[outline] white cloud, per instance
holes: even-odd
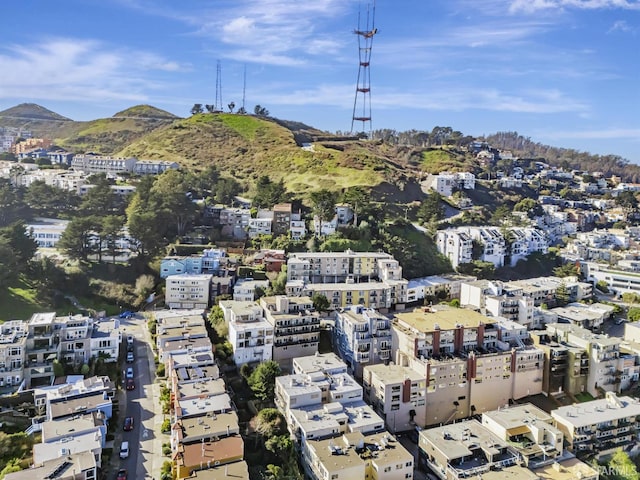
[[[251,62],[284,66],[298,66],[308,64],[310,59],[324,55],[337,53],[344,44],[327,33],[332,31],[336,21],[342,19],[348,14],[355,14],[356,0],[316,0],[310,1],[288,0],[241,0],[216,2],[215,8],[208,7],[204,8],[191,7],[188,13],[169,4],[165,7],[159,7],[157,3],[135,0],[130,3],[126,2],[122,5],[150,14],[178,20],[194,28],[193,34],[211,38],[223,43],[229,50],[215,53],[219,56],[245,62]],[[254,54],[248,55],[248,49],[255,50]]]
[[[635,33],[635,29],[634,29],[624,20],[620,20],[615,22],[614,23],[608,31],[607,33],[613,33],[617,31],[624,33],[631,33],[631,32]]]
[[[150,71],[174,72],[186,68],[179,64],[152,53],[132,50],[118,50],[96,41],[66,38],[52,38],[41,42],[28,45],[10,45],[0,51],[0,94],[1,98],[20,98],[62,100],[87,100],[106,101],[111,100],[146,101],[147,91],[162,88],[160,82],[147,78]]]
[[[640,2],[637,0],[512,0],[508,10],[512,13],[521,12],[531,13],[544,10],[570,8],[591,10],[602,9],[613,9],[640,10]]]
[[[531,90],[518,93],[510,93],[488,88],[442,88],[431,88],[428,92],[418,91],[406,91],[402,92],[392,89],[376,89],[372,94],[373,109],[418,109],[451,111],[485,110],[495,112],[528,113],[533,114],[580,113],[588,111],[589,107],[584,103],[572,98],[557,90]],[[355,93],[353,85],[342,84],[338,85],[323,84],[312,88],[287,90],[286,86],[279,85],[271,90],[265,89],[259,93],[259,97],[267,104],[296,106],[319,105],[345,108],[352,105]]]

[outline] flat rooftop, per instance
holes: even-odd
[[[226,385],[223,379],[219,378],[214,380],[207,380],[184,383],[179,383],[177,386],[177,393],[176,397],[181,400],[191,398],[203,396],[219,395],[226,392]]]
[[[182,400],[178,401],[180,412],[179,418],[191,416],[204,415],[208,413],[212,413],[225,412],[231,410],[231,400],[228,394],[224,393],[225,394],[211,396],[204,398]]]
[[[99,406],[106,404],[111,403],[110,399],[105,399],[103,391],[100,391],[88,396],[67,400],[60,401],[50,404],[51,418],[57,418],[74,415],[85,411],[94,410]]]
[[[574,457],[532,470],[538,476],[540,480],[573,480],[583,478],[598,478],[598,472],[590,466]]]
[[[458,324],[468,328],[476,328],[481,324],[489,325],[496,322],[496,318],[490,318],[472,310],[437,305],[432,307],[425,307],[417,309],[411,312],[398,313],[394,315],[394,319],[415,329],[422,332],[431,332],[435,330],[437,326],[442,330],[454,330]]]
[[[640,400],[628,396],[620,397],[615,396],[612,392],[607,392],[607,398],[594,400],[574,405],[560,407],[550,412],[553,417],[566,424],[571,425],[577,428],[628,417],[634,417],[640,415]]]
[[[187,382],[196,380],[215,379],[220,377],[218,365],[211,365],[209,366],[192,366],[180,367],[175,370],[177,378],[179,382]]]
[[[509,407],[483,413],[483,416],[487,416],[507,430],[518,427],[528,423],[532,420],[540,421],[546,423],[551,423],[553,420],[552,416],[530,403],[525,404],[517,404]]]
[[[184,480],[217,480],[238,479],[245,480],[249,478],[248,464],[244,461],[241,461],[213,467],[202,470],[194,470],[190,476]]]
[[[221,437],[239,434],[238,414],[232,411],[216,414],[209,414],[201,416],[185,418],[181,419],[172,426],[172,429],[181,429],[182,433],[180,440],[183,443],[191,443],[206,438],[215,436]]]
[[[317,353],[314,355],[303,357],[293,358],[293,369],[295,373],[305,373],[322,372],[330,374],[348,371],[346,363],[333,352],[323,354]]]
[[[432,445],[442,453],[444,457],[450,460],[473,456],[472,447],[479,448],[497,453],[498,449],[507,447],[508,444],[479,423],[477,420],[469,420],[452,424],[420,431],[420,436],[424,437],[428,443]]]
[[[153,314],[158,324],[167,325],[167,326],[184,324],[189,325],[195,325],[199,324],[204,325],[204,320],[201,309],[174,309],[170,310],[157,310],[153,312]]]
[[[621,339],[617,337],[610,337],[605,334],[597,334],[590,331],[577,325],[562,323],[550,323],[546,325],[547,330],[554,332],[562,332],[574,335],[576,337],[604,346],[609,346],[620,345]]]
[[[47,461],[33,467],[17,472],[10,474],[11,480],[47,480],[55,478],[73,478],[73,472],[83,472],[98,467],[93,452],[86,451],[81,453],[73,454]],[[56,476],[52,476],[53,472],[58,472]]]
[[[375,365],[371,365],[365,366],[364,370],[365,372],[369,371],[380,381],[385,384],[403,383],[406,378],[412,381],[425,381],[425,376],[420,374],[414,370],[412,368],[398,365],[390,365],[379,364]]]

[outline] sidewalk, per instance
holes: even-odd
[[[164,417],[159,401],[160,395],[160,384],[156,380],[156,366],[154,360],[155,351],[152,339],[146,323],[147,320],[145,316],[145,323],[142,328],[145,341],[151,349],[151,355],[147,357],[149,364],[149,371],[151,382],[150,386],[152,398],[153,427],[152,434],[153,435],[152,446],[149,451],[152,452],[151,460],[150,477],[155,480],[161,479],[161,468],[166,458],[162,454],[162,446],[165,435],[160,432]]]

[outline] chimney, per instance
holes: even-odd
[[[485,324],[482,322],[480,322],[477,329],[477,346],[482,347],[484,342]]]
[[[440,329],[439,325],[435,325],[435,327],[433,333],[433,355],[439,355],[440,353]]]
[[[458,352],[462,350],[463,348],[464,330],[464,326],[460,324],[456,324],[456,328],[454,331],[454,351]]]

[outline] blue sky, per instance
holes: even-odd
[[[215,103],[216,65],[220,60],[223,103],[242,103],[243,72],[246,67],[246,109],[251,112],[257,103],[267,108],[273,116],[302,122],[328,131],[350,130],[358,65],[356,28],[359,9],[366,12],[367,0],[33,0],[5,2],[0,37],[0,110],[22,102],[35,102],[78,121],[106,117],[132,105],[147,103],[185,117],[194,103]],[[546,144],[603,154],[615,154],[640,164],[640,0],[377,0],[375,21],[378,32],[373,43],[371,70],[373,128],[430,130],[435,126],[448,126],[474,136],[509,130]]]

